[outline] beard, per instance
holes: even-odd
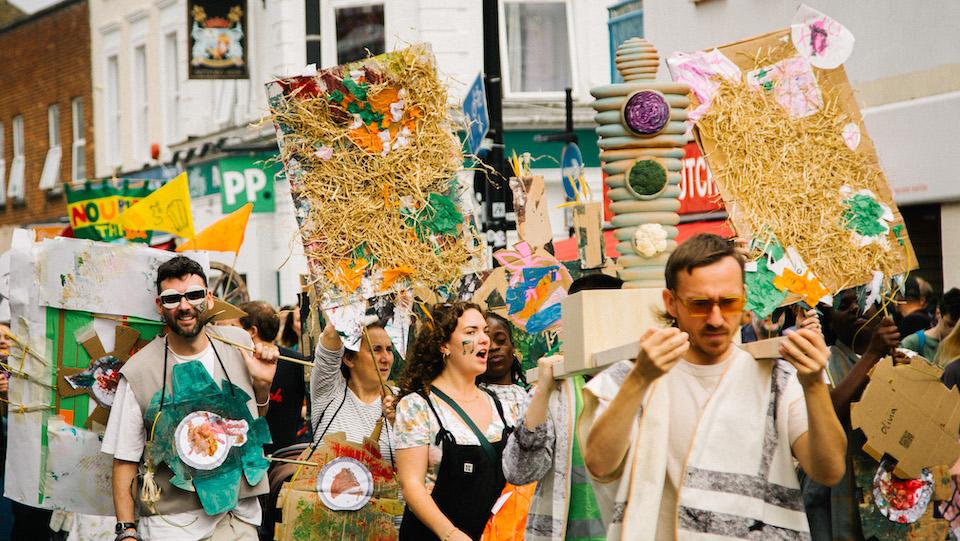
[[[170,313],[165,310],[163,317],[165,324],[176,334],[185,338],[193,338],[199,335],[203,328],[205,322],[202,321],[201,317],[204,311],[205,305],[201,304],[197,309],[182,310],[178,309]],[[183,327],[180,323],[180,318],[184,316],[194,318],[194,322],[192,326],[188,327]]]

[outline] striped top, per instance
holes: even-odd
[[[336,351],[327,350],[318,342],[311,374],[311,420],[315,442],[324,434],[344,432],[348,441],[362,443],[363,439],[371,435],[377,421],[381,415],[381,398],[377,397],[374,401],[368,404],[361,401],[347,385],[347,381],[340,371],[341,360],[344,352],[343,345]],[[395,461],[395,438],[391,424],[384,421],[379,440],[382,457],[389,462]]]

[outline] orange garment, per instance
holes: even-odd
[[[517,486],[507,483],[501,494],[512,493],[500,509],[488,520],[480,541],[519,541],[524,539],[524,534],[533,494],[536,486],[536,482],[521,486]]]

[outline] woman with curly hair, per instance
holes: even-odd
[[[416,338],[414,354],[400,378],[401,398],[397,406],[395,426],[398,476],[407,504],[400,532],[400,540],[424,540],[461,541],[479,538],[505,483],[499,459],[516,417],[516,410],[505,409],[494,393],[481,389],[476,382],[478,377],[486,372],[490,345],[485,318],[477,305],[465,303],[435,305]]]

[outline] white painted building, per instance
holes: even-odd
[[[202,156],[215,157],[237,146],[266,146],[273,138],[273,126],[250,127],[267,111],[264,83],[276,77],[299,73],[308,62],[327,67],[362,57],[364,48],[376,52],[403,47],[407,42],[431,42],[441,75],[449,80],[451,106],[458,108],[467,86],[483,68],[482,2],[475,0],[247,0],[249,81],[187,80],[187,0],[90,0],[97,177],[119,172],[128,177],[171,161],[194,163]],[[588,178],[597,195],[601,186],[588,89],[609,82],[610,72],[606,0],[503,0],[499,3],[501,56],[505,88],[504,118],[507,153],[514,149],[545,157],[534,164],[547,179],[551,204],[563,202],[558,165],[561,144],[532,143],[534,134],[564,129],[563,88],[571,85],[577,103],[574,115],[584,151]],[[278,303],[293,303],[305,267],[286,184],[276,183],[276,213],[254,214],[236,267],[246,275],[252,298]],[[197,230],[221,217],[219,195],[196,195],[192,203]],[[565,237],[562,211],[556,210],[552,219],[556,236]],[[151,145],[156,145],[160,159],[151,159]],[[202,192],[204,180],[190,179]],[[213,183],[219,185],[218,172],[212,169]],[[230,265],[233,255],[218,258]]]
[[[905,217],[924,272],[936,279],[942,266],[944,288],[960,286],[960,244],[954,240],[960,235],[960,173],[956,168],[957,142],[960,138],[960,42],[955,35],[960,14],[960,2],[945,0],[921,2],[902,2],[891,0],[804,0],[808,4],[844,24],[856,38],[855,49],[844,65],[864,114],[866,126],[875,143],[881,163]],[[671,51],[705,49],[787,27],[801,1],[713,0],[644,0],[644,36],[667,54]]]

